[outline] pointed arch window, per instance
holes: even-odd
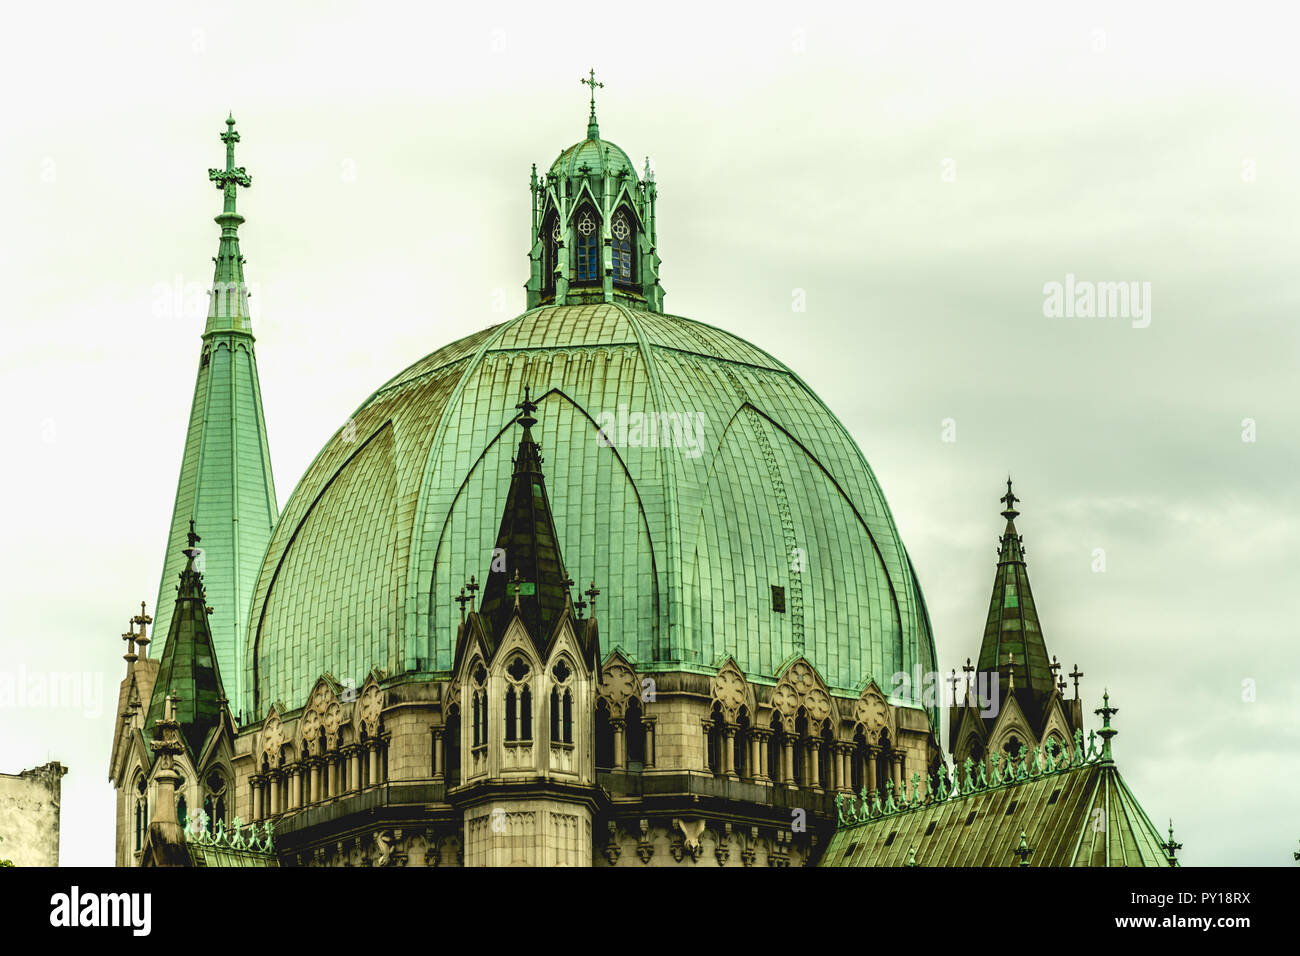
[[[510,681],[505,698],[505,742],[526,742],[532,739],[532,712],[531,689],[526,682],[531,670],[526,662],[520,657],[516,657],[507,669],[506,674]]]
[[[575,224],[576,242],[574,265],[574,283],[594,283],[599,281],[600,256],[599,252],[600,230],[600,220],[592,206],[584,206],[577,215]]]
[[[565,660],[560,658],[552,669],[553,684],[551,689],[550,712],[550,742],[569,744],[573,743],[572,687],[570,682],[573,672]]]
[[[616,284],[630,286],[635,282],[636,238],[635,221],[625,208],[620,208],[611,223],[612,243],[611,241],[613,279]]]
[[[554,210],[544,219],[541,237],[542,243],[542,287],[544,292],[553,293],[555,288],[555,275],[559,257],[559,249],[562,237],[558,214]]]
[[[149,825],[148,804],[148,787],[147,780],[142,774],[138,779],[136,785],[135,816],[135,834],[134,848],[137,853],[142,849],[145,833]]]

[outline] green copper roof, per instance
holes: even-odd
[[[1012,668],[1009,655],[1014,655],[1014,685],[1017,698],[1030,721],[1037,723],[1041,717],[1044,703],[1055,689],[1055,676],[1052,670],[1029,581],[1021,537],[1016,531],[1014,520],[1020,513],[1013,508],[1017,501],[1008,478],[1007,493],[1002,500],[1007,506],[1001,515],[1008,521],[1000,541],[1000,552],[986,625],[977,666],[983,672],[998,672],[1000,692],[1009,687]]]
[[[812,391],[784,365],[736,336],[685,318],[599,304],[540,308],[451,344],[416,363],[372,395],[321,452],[296,487],[273,534],[252,601],[243,710],[247,720],[263,714],[276,699],[296,707],[323,671],[361,683],[371,668],[445,672],[452,666],[459,611],[454,599],[469,576],[488,567],[512,479],[516,405],[526,385],[537,402],[550,505],[570,575],[601,588],[601,650],[619,646],[645,669],[713,669],[730,654],[750,676],[772,681],[796,655],[806,655],[834,689],[857,690],[870,676],[887,688],[895,672],[935,669],[934,648],[918,585],[879,486],[852,438]],[[647,411],[677,417],[658,419],[654,436],[641,418]],[[772,587],[785,588],[785,612],[773,610]]]
[[[1080,730],[1071,751],[1050,758],[1038,752],[1024,755],[1018,764],[1003,759],[999,768],[975,775],[969,765],[951,786],[946,775],[922,781],[917,774],[896,800],[891,788],[882,802],[838,799],[841,824],[818,865],[836,867],[913,865],[939,867],[991,867],[1020,865],[1021,833],[1030,850],[1027,866],[1177,866],[1172,835],[1166,844],[1116,768],[1107,746],[1086,748]]]
[[[223,193],[223,209],[215,221],[222,227],[210,303],[157,602],[155,629],[167,634],[175,592],[172,588],[181,570],[187,530],[192,519],[203,531],[204,545],[198,566],[205,572],[209,603],[215,611],[210,625],[220,668],[236,692],[243,676],[241,654],[249,597],[278,511],[265,426],[237,229],[243,218],[236,210],[236,188],[252,182],[245,170],[234,165],[234,145],[240,140],[231,118],[221,138],[226,146],[226,168],[209,170],[209,177]]]
[[[179,576],[180,582],[174,602],[166,641],[154,684],[144,727],[146,736],[153,736],[156,721],[164,716],[166,697],[175,694],[174,714],[192,761],[198,758],[208,734],[219,723],[221,704],[225,696],[214,652],[214,644],[209,625],[202,575],[195,569],[195,560],[202,553],[196,548],[201,538],[191,532],[184,552],[185,566]]]

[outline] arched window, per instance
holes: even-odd
[[[738,715],[734,747],[734,770],[742,778],[747,776],[750,733],[749,718],[747,710],[742,707]]]
[[[851,778],[850,785],[854,793],[858,793],[865,785],[865,769],[867,754],[864,733],[860,730],[855,733],[853,740],[853,751],[851,761]]]
[[[566,660],[560,658],[553,667],[551,674],[553,681],[550,702],[550,738],[552,742],[573,743],[572,725],[572,691],[570,682],[573,672]]]
[[[833,741],[833,736],[829,726],[825,726],[822,732],[820,741],[819,764],[819,785],[825,789],[830,789],[832,784],[832,756],[834,752]]]
[[[137,793],[135,804],[135,851],[139,852],[142,848],[145,834],[149,824],[147,787],[147,779],[142,775],[137,779],[136,788]]]
[[[622,285],[632,285],[635,280],[635,221],[626,209],[620,208],[611,223],[612,243],[612,268],[614,283]]]
[[[576,236],[573,281],[577,283],[594,283],[599,281],[600,257],[599,245],[600,241],[600,221],[593,208],[585,205],[578,213],[575,226]]]
[[[772,733],[768,748],[768,776],[773,782],[784,783],[783,763],[786,735],[783,724],[778,714],[774,714],[771,723]]]
[[[725,729],[725,720],[720,704],[715,703],[710,716],[710,724],[708,734],[708,765],[710,772],[719,776],[723,771],[723,756],[722,749],[725,745],[724,735]]]
[[[505,741],[510,742],[531,740],[531,691],[526,682],[531,670],[522,657],[515,657],[505,671],[510,683],[506,691],[505,706]]]
[[[555,287],[555,272],[558,261],[559,246],[562,236],[558,216],[553,210],[544,220],[541,234],[542,248],[542,287],[545,292],[553,292]]]
[[[613,767],[614,744],[608,704],[603,698],[598,701],[595,709],[594,724],[595,764],[598,769],[607,770]]]
[[[487,740],[487,704],[486,691],[484,686],[486,681],[486,671],[480,661],[473,672],[474,688],[471,695],[472,747],[476,748],[485,745]]]
[[[626,731],[625,735],[628,770],[640,770],[644,768],[645,750],[645,737],[640,700],[634,696],[629,699],[625,712],[626,724]]]

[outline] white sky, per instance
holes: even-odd
[[[986,612],[1005,474],[1015,475],[1031,575],[1050,652],[1083,668],[1090,709],[1107,685],[1118,707],[1116,757],[1136,795],[1158,824],[1173,816],[1188,864],[1290,864],[1300,792],[1295,568],[1300,551],[1295,252],[1298,76],[1286,7],[1090,4],[1083,8],[874,5],[854,12],[821,5],[601,4],[593,17],[562,15],[544,5],[171,4],[22,6],[7,12],[0,53],[6,100],[0,170],[6,219],[0,240],[5,299],[0,395],[7,409],[0,480],[0,673],[83,672],[103,690],[100,708],[0,706],[0,771],[64,761],[63,863],[112,863],[113,792],[106,779],[125,618],[156,590],[197,361],[202,318],[158,309],[158,286],[210,281],[220,199],[205,171],[222,163],[221,121],[233,109],[253,186],[239,197],[267,422],[281,503],[321,445],[379,383],[436,347],[523,310],[530,162],[544,166],[586,130],[586,69],[597,68],[602,134],[656,164],[666,308],[736,332],[783,359],[817,390],[857,438],[880,480],[926,591],[945,671],[977,651]],[[1152,283],[1152,321],[1044,318],[1042,286],[1065,278]],[[791,312],[792,289],[806,290],[808,312]],[[956,419],[957,442],[941,442],[942,419]],[[1106,572],[1092,572],[1094,548],[1106,549]],[[1256,421],[1257,441],[1242,442],[1244,418]]]

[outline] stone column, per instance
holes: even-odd
[[[734,778],[738,777],[735,767],[735,740],[738,729],[735,725],[724,725],[724,733],[725,743],[722,749],[723,763],[723,772],[725,776]]]
[[[259,775],[255,775],[251,778],[252,798],[252,813],[254,822],[262,820],[262,782],[263,778]]]
[[[301,763],[294,764],[290,785],[290,809],[297,809],[301,807],[302,803],[302,777],[303,773]]]
[[[320,802],[320,759],[317,757],[311,757],[307,759],[310,770],[310,802],[313,804]]]
[[[280,774],[274,771],[269,777],[268,783],[269,797],[269,815],[273,817],[277,815],[280,811],[280,803],[279,799],[280,791]]]
[[[654,720],[643,718],[643,725],[645,740],[644,769],[653,769],[655,764],[654,745]]]
[[[359,748],[355,745],[348,747],[348,792],[354,792],[360,790],[360,763]]]
[[[784,740],[783,744],[782,765],[783,783],[791,786],[795,785],[794,770],[794,742],[788,735]]]
[[[337,752],[331,752],[326,755],[327,766],[326,779],[326,799],[336,796],[339,792],[338,779],[338,756]]]
[[[610,722],[613,734],[613,748],[614,770],[623,770],[626,765],[626,721],[622,718],[613,718]]]
[[[432,731],[433,735],[433,756],[434,760],[433,777],[434,781],[441,781],[445,779],[443,739],[444,727],[434,727]]]
[[[709,765],[710,735],[713,724],[712,719],[706,717],[701,720],[703,732],[703,747],[701,769],[707,773],[711,772]]]
[[[769,780],[768,767],[768,757],[771,734],[771,730],[757,729],[754,732],[756,757],[755,764],[755,778],[762,781]]]
[[[864,765],[866,773],[864,782],[868,793],[874,793],[877,789],[877,780],[876,767],[877,749],[871,745],[867,745],[865,749]]]
[[[808,784],[815,790],[821,790],[820,775],[820,740],[815,737],[808,737],[806,748],[809,758],[809,772],[807,778]]]
[[[895,749],[891,756],[891,765],[893,774],[895,794],[899,793],[902,786],[903,776],[903,754]]]

